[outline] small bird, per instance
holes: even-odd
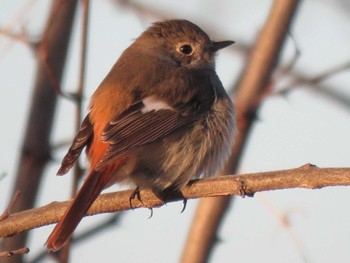
[[[89,173],[78,193],[48,238],[46,245],[52,251],[58,251],[69,238],[85,214],[102,190],[115,183],[131,183],[140,188],[149,188],[155,193],[161,193],[169,189],[180,191],[191,179],[214,175],[223,165],[230,154],[235,130],[234,107],[215,71],[215,55],[217,51],[234,43],[233,41],[214,42],[196,25],[186,20],[168,20],[154,23],[144,32],[125,50],[92,96],[89,107],[89,111],[60,167],[57,174],[61,176],[70,170],[85,147],[90,165]]]

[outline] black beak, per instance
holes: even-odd
[[[228,40],[230,41],[225,41],[217,42],[213,41],[213,46],[212,44],[211,51],[214,52],[215,52],[219,50],[227,47],[235,43],[236,42],[232,41]]]

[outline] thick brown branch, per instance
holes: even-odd
[[[318,168],[312,165],[306,165],[299,168],[234,176],[225,176],[196,180],[192,181],[183,191],[183,196],[188,199],[231,195],[252,196],[257,192],[275,190],[294,188],[308,188],[312,189],[330,186],[341,186],[350,185],[350,168]],[[57,222],[61,217],[68,206],[69,200],[64,202],[54,202],[45,206],[13,214],[6,219],[0,222],[0,237],[2,238],[17,234],[31,229]],[[134,190],[127,190],[125,191],[116,192],[101,195],[89,210],[87,215],[93,215],[103,213],[108,213],[144,207],[158,207],[164,205],[164,201],[160,199],[149,190],[142,190],[141,193],[142,202],[134,198],[131,208],[129,199]],[[169,196],[169,202],[181,200],[177,197]]]
[[[32,97],[31,107],[28,112],[27,126],[24,132],[24,139],[19,159],[15,185],[13,187],[12,197],[17,190],[21,191],[21,197],[14,204],[12,211],[21,211],[33,207],[35,202],[43,172],[50,157],[50,136],[54,117],[57,95],[53,87],[53,78],[58,84],[62,76],[69,40],[71,30],[77,1],[66,1],[52,1],[52,6],[50,15],[41,41],[38,47],[38,53],[41,59],[45,58],[45,61],[41,60],[38,66],[35,84]],[[14,248],[23,247],[26,245],[27,235],[18,235],[12,239],[7,239],[0,244],[3,251],[10,251]],[[11,260],[2,259],[2,262],[23,262],[23,258],[20,254],[15,260]]]

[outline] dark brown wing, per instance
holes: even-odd
[[[83,149],[88,143],[91,137],[92,137],[93,131],[92,125],[89,118],[88,114],[83,121],[81,125],[80,129],[75,138],[71,146],[63,160],[61,164],[61,166],[57,173],[58,175],[62,175],[68,172],[72,167],[78,158],[81,153]]]
[[[185,128],[195,121],[195,118],[187,115],[183,115],[180,111],[166,109],[154,110],[147,112],[142,112],[143,103],[140,102],[133,105],[128,109],[114,118],[106,127],[101,138],[110,144],[104,157],[96,168],[97,170],[109,163],[119,158],[127,153],[130,149],[148,144],[157,140],[165,137],[181,128]]]

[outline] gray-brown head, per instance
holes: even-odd
[[[171,59],[178,64],[181,65],[198,68],[213,68],[215,65],[214,58],[217,51],[234,43],[233,41],[226,41],[218,42],[212,41],[204,31],[194,24],[186,20],[167,20],[167,21],[155,23],[144,32],[135,42],[136,45],[141,44],[144,50],[149,48],[154,54],[158,54],[161,57],[166,57]]]

